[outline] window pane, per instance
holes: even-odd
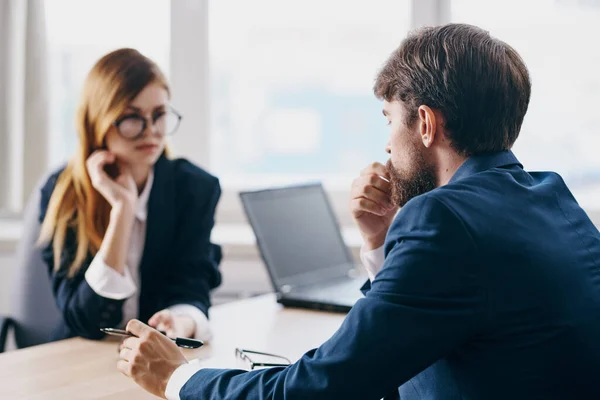
[[[388,0],[352,2],[337,0],[282,1],[278,0],[215,0],[210,2],[211,124],[211,166],[227,186],[249,186],[285,183],[296,180],[333,178],[334,182],[347,189],[349,179],[370,162],[387,160],[384,150],[388,135],[385,119],[381,113],[381,104],[371,92],[377,70],[405,36],[409,26],[410,1]]]
[[[452,0],[452,18],[454,22],[463,22],[478,25],[512,46],[521,54],[529,68],[532,79],[532,97],[520,136],[513,150],[528,170],[554,170],[563,176],[582,205],[597,208],[597,200],[600,193],[600,157],[598,151],[600,144],[600,114],[596,111],[600,97],[600,77],[598,70],[600,63],[600,48],[596,43],[600,33],[600,0],[577,1],[573,0],[509,0],[493,2],[484,2],[476,0]]]
[[[74,151],[77,140],[74,128],[74,118],[82,84],[88,72],[96,61],[105,54],[120,47],[133,47],[154,60],[168,74],[170,38],[170,0],[49,0],[45,2],[49,47],[50,81],[51,165],[55,166],[64,162]]]

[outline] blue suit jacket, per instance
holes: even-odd
[[[319,348],[308,352],[292,366],[249,372],[208,369],[200,370],[185,384],[180,393],[182,399],[363,399],[397,398],[399,389],[401,399],[600,399],[600,235],[556,173],[526,173],[510,151],[473,157],[460,167],[449,184],[413,199],[399,213],[389,230],[385,244],[386,261],[366,294],[352,309],[339,330]]]
[[[215,208],[221,193],[218,179],[183,159],[170,160],[163,156],[157,162],[154,169],[154,180],[149,199],[146,238],[140,266],[139,320],[146,321],[156,312],[174,304],[189,304],[197,307],[207,315],[210,304],[209,291],[220,284],[221,278],[218,268],[221,257],[220,247],[210,243],[210,236],[214,223]],[[121,322],[123,300],[108,299],[95,293],[87,283],[84,275],[93,258],[90,254],[77,275],[70,279],[66,277],[66,268],[74,257],[76,246],[74,231],[68,232],[59,271],[54,270],[53,251],[50,244],[43,251],[43,257],[47,265],[55,298],[63,317],[52,336],[54,340],[77,336],[95,339],[103,338],[100,327],[115,327]],[[44,218],[51,195],[61,170],[52,175],[42,190],[40,221]]]

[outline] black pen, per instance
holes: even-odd
[[[200,347],[204,344],[202,341],[193,339],[176,337],[178,338],[169,338],[179,347],[191,349],[195,349]],[[101,331],[105,333],[110,335],[132,337],[136,336],[126,331],[121,329],[111,328],[100,328]],[[164,332],[160,331],[159,332],[164,334]]]

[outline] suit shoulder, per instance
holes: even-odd
[[[452,197],[446,192],[436,189],[418,196],[412,199],[400,210],[391,227],[390,231],[396,228],[403,230],[414,228],[439,227],[446,227],[458,224],[463,225],[462,219],[452,206]]]
[[[457,182],[448,184],[437,188],[421,196],[421,201],[424,202],[429,199],[429,206],[434,207],[436,203],[438,207],[443,207],[460,219],[466,216],[462,214],[466,204],[472,204],[483,201],[481,197],[486,180],[476,176],[472,179],[468,177]]]
[[[42,193],[46,192],[50,194],[53,192],[59,177],[64,171],[66,167],[67,166],[61,166],[61,167],[51,172],[46,178],[40,186]]]
[[[170,166],[170,170],[174,181],[174,187],[178,201],[182,204],[194,204],[198,206],[213,202],[217,202],[221,195],[220,183],[218,178],[184,158],[177,158],[179,159],[167,160]]]
[[[40,193],[40,222],[44,219],[52,193],[53,193],[57,182],[60,176],[64,171],[66,167],[62,166],[49,174],[39,187]]]
[[[219,187],[219,181],[217,177],[211,174],[202,168],[196,165],[184,158],[179,158],[177,159],[169,160],[173,168],[175,179],[180,183],[186,185],[200,185],[205,188],[208,187]]]
[[[448,203],[447,205],[448,199],[446,193],[440,193],[440,187],[429,192],[417,196],[412,199],[400,210],[400,214],[404,213],[407,214],[417,213],[421,214],[424,211],[431,211],[432,209],[449,208]]]
[[[386,251],[390,250],[394,243],[401,241],[408,237],[431,240],[442,237],[448,237],[457,242],[463,243],[467,246],[475,246],[475,242],[471,231],[460,214],[456,211],[443,193],[439,193],[437,189],[411,199],[398,213],[388,231],[386,242]]]

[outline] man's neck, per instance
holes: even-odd
[[[454,152],[447,152],[440,158],[440,162],[438,163],[437,176],[437,186],[439,187],[448,184],[450,180],[458,169],[468,158],[460,156]]]

